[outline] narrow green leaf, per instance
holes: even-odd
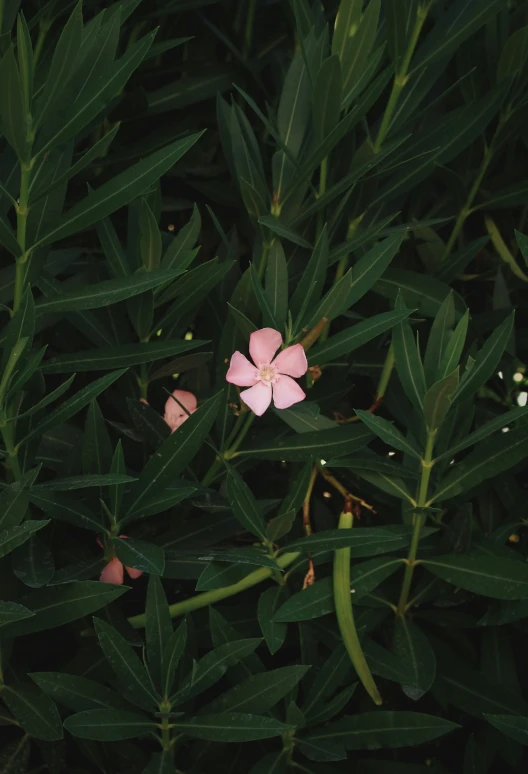
[[[187,622],[185,619],[173,634],[167,640],[162,653],[161,670],[161,693],[164,698],[168,698],[173,690],[174,678],[177,667],[186,647],[187,637]]]
[[[431,559],[423,560],[423,564],[430,572],[448,582],[472,592],[497,599],[506,599],[511,600],[528,598],[528,566],[520,562],[498,557],[476,554],[444,556]]]
[[[104,742],[126,740],[156,733],[157,725],[145,716],[138,713],[123,710],[91,709],[70,716],[64,721],[64,726],[74,737]]]
[[[276,330],[279,328],[279,323],[275,320],[271,303],[271,300],[262,287],[260,279],[253,263],[250,266],[251,279],[254,295],[256,298],[258,306],[262,314],[262,326],[273,328]]]
[[[421,358],[409,323],[400,323],[393,328],[393,343],[396,368],[406,394],[415,407],[422,410],[425,391],[425,378]]]
[[[326,59],[321,65],[315,81],[312,98],[312,115],[316,141],[319,143],[328,136],[338,123],[341,109],[343,81],[339,56],[334,54]]]
[[[20,255],[21,251],[20,246],[9,224],[4,215],[0,213],[0,244],[4,247],[16,258]]]
[[[145,668],[132,648],[122,636],[112,627],[98,618],[94,618],[94,624],[100,646],[108,662],[117,677],[122,694],[128,699],[141,708],[151,711],[158,707],[158,699]]]
[[[162,657],[166,647],[173,634],[173,629],[167,601],[161,581],[156,575],[151,575],[148,583],[145,616],[145,632],[149,670],[155,683],[161,683],[162,669]]]
[[[75,712],[93,709],[119,709],[127,706],[117,692],[90,679],[80,676],[55,672],[35,672],[30,674],[31,678],[45,694],[60,704]]]
[[[294,727],[285,724],[273,718],[251,714],[247,715],[242,713],[232,712],[228,712],[215,715],[203,715],[184,721],[175,720],[175,727],[191,738],[213,741],[237,743],[278,736]]]
[[[314,733],[310,738],[314,741],[334,741],[343,744],[347,750],[376,749],[387,748],[391,749],[424,743],[432,740],[459,727],[458,725],[440,717],[426,714],[403,711],[398,712],[386,711],[378,711],[347,716]]]
[[[162,575],[165,564],[165,558],[163,549],[156,545],[141,540],[117,538],[115,542],[116,553],[118,557],[123,564],[153,575]]]
[[[295,332],[299,331],[302,327],[304,318],[315,302],[320,299],[325,281],[328,264],[329,249],[327,224],[325,224],[307,265],[293,293],[290,303],[290,307],[293,313],[297,315],[294,328]]]
[[[367,426],[370,430],[383,440],[386,444],[399,450],[417,459],[421,459],[421,454],[403,435],[395,426],[393,422],[387,420],[377,415],[361,410],[356,409],[355,413]]]
[[[32,438],[41,436],[50,429],[65,422],[72,417],[88,404],[100,394],[107,389],[125,373],[125,370],[120,370],[102,377],[96,380],[86,387],[83,388],[70,398],[66,400],[57,408],[52,411],[47,417],[43,418],[39,424],[32,428],[28,434],[18,445],[22,445],[28,442]]]
[[[288,666],[253,675],[213,700],[204,710],[204,714],[218,713],[228,711],[251,713],[257,712],[262,713],[271,709],[291,690],[297,685],[311,667],[298,664],[297,666]]]
[[[17,621],[6,625],[3,631],[3,636],[11,638],[55,628],[88,615],[110,603],[127,591],[127,587],[117,586],[96,581],[72,582],[64,586],[50,587],[45,587],[18,599],[17,602],[35,613],[32,617]]]
[[[40,588],[49,583],[55,572],[55,567],[54,558],[49,548],[40,537],[33,533],[27,541],[15,550],[12,556],[12,568],[14,573],[23,584],[31,588]]]
[[[452,459],[454,455],[468,447],[480,442],[493,433],[527,415],[528,408],[524,407],[516,407],[490,420],[452,447],[435,459],[440,460],[448,457]]]
[[[116,278],[122,277],[126,277],[131,274],[130,268],[128,264],[128,260],[119,240],[117,233],[109,217],[103,217],[96,224],[97,233],[106,258],[112,272]],[[163,265],[164,270],[171,268]]]
[[[265,540],[266,536],[266,525],[257,503],[250,489],[235,469],[231,467],[228,469],[227,484],[227,495],[232,509],[236,517],[244,528],[251,532],[255,536]]]
[[[366,427],[347,424],[334,429],[302,433],[300,435],[280,437],[274,441],[269,441],[262,445],[237,452],[237,457],[252,456],[269,460],[304,461],[313,457],[324,458],[337,457],[349,454],[366,445],[373,438],[371,433]]]
[[[34,533],[47,525],[50,521],[26,520],[22,525],[9,527],[0,533],[0,557],[7,555],[16,548],[26,542]]]
[[[438,377],[439,364],[441,363],[451,335],[451,329],[454,327],[456,318],[454,301],[452,292],[447,295],[435,317],[429,336],[424,358],[424,371],[427,385],[432,385]]]
[[[341,314],[348,309],[348,300],[353,284],[353,273],[350,269],[338,282],[334,284],[321,300],[312,313],[308,318],[308,323],[304,326],[309,330],[315,326],[325,316],[329,322]]]
[[[266,268],[265,289],[266,294],[269,300],[272,316],[277,323],[278,329],[282,329],[286,321],[288,306],[288,275],[286,259],[281,243],[276,239],[274,241],[269,254]]]
[[[275,216],[267,214],[261,217],[260,217],[258,222],[266,227],[275,234],[303,248],[312,249],[312,245],[288,225]]]
[[[528,745],[528,718],[511,715],[503,715],[483,714],[487,721],[502,733],[508,737],[524,745]]]
[[[127,515],[131,516],[141,512],[142,508],[156,492],[160,492],[184,470],[201,447],[212,425],[224,398],[222,392],[207,401],[195,412],[175,431],[167,438],[157,452],[147,463],[141,473],[137,482],[133,486],[128,499]]]
[[[148,272],[152,272],[160,267],[162,248],[162,241],[161,234],[156,219],[145,198],[142,198],[139,226],[140,232],[140,252],[144,267]]]
[[[273,656],[282,646],[287,634],[287,626],[283,623],[279,622],[275,620],[275,614],[281,603],[283,594],[281,588],[277,587],[269,588],[260,594],[258,602],[257,615],[262,634],[270,652]]]
[[[404,694],[416,702],[428,692],[434,682],[436,670],[436,661],[433,649],[424,633],[406,618],[399,616],[395,619],[394,641],[393,641],[395,654],[408,665],[412,675],[412,682],[402,686]]]
[[[42,246],[74,234],[92,225],[142,194],[187,152],[202,134],[194,134],[187,138],[175,142],[165,148],[154,153],[104,184],[67,212],[62,221],[57,227],[39,239],[32,247]]]
[[[0,628],[10,623],[32,617],[34,613],[24,606],[14,602],[0,600]]]
[[[427,426],[431,432],[436,431],[443,422],[452,404],[452,400],[459,383],[459,368],[457,367],[452,373],[432,385],[425,395],[423,404],[424,418]]]
[[[51,699],[31,684],[18,683],[16,687],[8,685],[3,686],[2,699],[25,731],[36,739],[47,741],[55,741],[63,738],[62,722],[56,706]]]
[[[469,320],[469,311],[467,310],[458,323],[450,338],[442,358],[439,364],[437,374],[438,378],[442,379],[454,370],[459,364],[466,338]]]
[[[0,82],[2,86],[0,93],[0,117],[2,121],[2,131],[8,142],[15,151],[20,160],[27,161],[28,146],[27,141],[27,133],[26,110],[24,103],[24,95],[19,71],[12,44],[0,61]]]
[[[371,50],[375,41],[381,5],[381,0],[370,0],[355,31],[350,30],[343,50],[342,59],[343,81],[343,92],[346,96],[354,87],[364,71]]]

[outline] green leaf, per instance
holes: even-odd
[[[454,455],[468,447],[480,442],[493,433],[527,415],[528,409],[524,407],[516,407],[490,420],[468,435],[462,440],[436,458],[437,461],[448,457],[451,459]]]
[[[247,713],[262,713],[271,709],[294,688],[310,668],[309,666],[297,665],[270,670],[251,676],[218,697],[204,709],[203,714],[208,715],[228,711],[233,711]]]
[[[264,540],[266,539],[266,526],[265,521],[260,511],[256,500],[251,491],[240,475],[235,469],[230,467],[228,470],[227,481],[227,494],[229,502],[234,514],[244,528],[256,536]]]
[[[425,378],[420,354],[409,323],[401,323],[393,328],[393,344],[396,368],[406,395],[416,408],[422,409],[425,390]]]
[[[411,712],[376,711],[347,716],[314,733],[310,738],[312,742],[337,742],[344,745],[347,750],[397,748],[424,743],[432,740],[459,727],[458,725],[437,716]]]
[[[462,0],[454,5],[449,7],[438,20],[429,34],[419,48],[413,60],[410,74],[454,52],[464,40],[475,34],[480,28],[496,15],[503,6],[500,0],[482,0],[477,9],[471,0]]]
[[[377,471],[373,472],[358,468],[356,471],[359,476],[375,486],[377,488],[393,496],[406,501],[413,505],[417,505],[409,490],[407,485],[403,479],[387,473],[383,471]]]
[[[99,220],[96,224],[97,233],[108,264],[112,272],[116,278],[123,277],[127,277],[131,272],[126,254],[123,250],[116,231],[109,217],[106,217]],[[172,268],[167,266],[163,266],[164,271]]]
[[[460,319],[448,343],[443,356],[438,367],[437,375],[440,380],[445,377],[457,367],[460,361],[466,338],[469,320],[469,311],[467,310],[465,314]]]
[[[375,41],[381,4],[381,0],[370,0],[355,31],[349,30],[342,56],[343,86],[343,93],[346,97],[355,87],[366,67],[369,56]]]
[[[292,541],[285,546],[281,547],[281,551],[296,551],[307,552],[313,555],[346,547],[350,549],[350,555],[354,557],[372,555],[387,550],[384,544],[389,543],[399,542],[400,538],[387,530],[376,528],[346,529],[336,529],[328,530]]]
[[[224,397],[222,391],[201,405],[183,424],[167,438],[154,456],[147,462],[140,475],[138,480],[133,486],[127,501],[127,516],[131,516],[141,512],[143,506],[153,497],[155,493],[159,493],[184,470],[201,447],[212,426]]]
[[[226,743],[230,742],[237,743],[278,736],[294,727],[285,724],[273,718],[251,714],[247,715],[242,713],[232,712],[228,712],[215,715],[201,715],[186,721],[175,720],[174,726],[186,735],[192,738]]]
[[[155,575],[162,575],[164,570],[165,560],[164,552],[162,548],[156,545],[141,540],[116,538],[115,542],[116,554],[120,560],[125,566],[130,567]]]
[[[169,638],[166,642],[162,655],[161,670],[161,693],[164,698],[168,698],[172,693],[175,673],[181,657],[185,650],[187,639],[187,622],[185,619],[173,634]]]
[[[302,710],[307,720],[312,723],[313,716],[318,714],[326,699],[332,696],[341,685],[348,682],[352,669],[351,662],[345,647],[342,644],[333,649],[328,659],[324,661],[310,688],[305,702],[302,706]]]
[[[432,432],[437,430],[443,422],[452,404],[452,400],[459,383],[459,368],[457,367],[452,373],[432,385],[425,395],[423,404],[424,418],[428,429]]]
[[[141,736],[154,734],[157,729],[156,724],[143,715],[138,713],[122,710],[92,709],[72,715],[65,720],[64,726],[74,737],[99,741],[117,741],[136,738]]]
[[[93,709],[119,709],[126,706],[117,692],[85,677],[55,672],[34,672],[29,675],[43,692],[60,704],[75,712]]]
[[[363,4],[362,0],[341,0],[337,13],[334,26],[334,31],[332,39],[332,53],[337,54],[342,61],[351,37],[356,33],[361,17],[362,6]]]
[[[139,226],[140,230],[140,252],[145,269],[150,272],[160,267],[162,248],[162,237],[156,219],[145,198],[142,198]]]
[[[59,225],[36,242],[32,247],[42,246],[64,238],[85,229],[141,195],[186,153],[200,137],[200,133],[175,142],[163,149],[156,152],[105,183],[68,211]]]
[[[72,417],[99,395],[106,390],[126,372],[124,370],[120,370],[102,377],[96,380],[86,387],[83,388],[73,396],[65,401],[37,424],[19,444],[20,445],[27,443],[32,437],[39,437],[52,428],[65,422]]]
[[[160,578],[155,575],[151,575],[148,583],[145,616],[145,633],[149,670],[155,683],[161,683],[162,669],[162,659],[165,649],[173,634],[173,629],[167,601]]]
[[[179,232],[166,249],[162,259],[162,268],[166,270],[177,269],[185,269],[188,264],[189,256],[193,253],[193,248],[198,238],[201,227],[201,216],[199,210],[195,203],[190,220]]]
[[[270,327],[276,330],[279,328],[279,323],[275,320],[269,296],[265,292],[262,287],[258,274],[253,263],[250,265],[250,271],[253,290],[259,308],[262,314],[262,325],[265,327]]]
[[[361,410],[356,409],[355,413],[367,426],[370,430],[383,440],[390,448],[395,448],[417,459],[421,459],[421,454],[403,435],[395,426],[393,422],[387,420],[377,415]]]
[[[127,641],[112,627],[100,619],[94,618],[94,624],[100,646],[106,658],[118,680],[121,693],[132,702],[143,709],[150,711],[157,707],[159,700],[145,668]]]
[[[0,94],[0,116],[2,123],[2,132],[8,142],[15,151],[20,160],[27,161],[28,148],[27,137],[27,119],[24,101],[24,95],[19,71],[12,44],[0,61],[0,80],[2,87]]]
[[[504,599],[511,600],[528,598],[528,566],[520,562],[510,560],[506,558],[476,554],[445,556],[431,559],[423,560],[423,564],[430,572],[448,582],[472,592],[497,599]]]
[[[3,636],[11,638],[55,628],[64,624],[84,617],[109,604],[127,591],[127,587],[117,586],[96,581],[72,582],[63,586],[42,588],[18,599],[17,603],[33,611],[34,615],[30,618],[7,624],[3,632]]]
[[[464,375],[453,400],[460,400],[471,396],[494,374],[503,355],[511,335],[514,319],[513,312],[494,332],[486,341],[475,357],[475,362],[472,368]]]
[[[309,330],[315,326],[324,316],[330,322],[338,316],[348,309],[348,300],[353,284],[353,273],[350,269],[338,282],[334,284],[317,305],[315,311],[311,314],[305,327]]]
[[[16,549],[12,556],[12,568],[14,573],[23,584],[31,588],[39,588],[48,584],[55,572],[55,565],[53,555],[48,547],[38,536],[33,533],[27,541]]]
[[[526,454],[526,445],[528,438],[528,423],[524,422],[514,430],[494,437],[482,443],[456,465],[439,483],[430,502],[439,502],[459,495],[512,467],[525,458]]]
[[[16,548],[24,543],[37,531],[47,525],[49,521],[26,520],[22,525],[9,527],[0,533],[0,557],[7,555]]]
[[[201,366],[211,358],[213,352],[202,352],[183,356],[169,362],[156,369],[153,373],[149,375],[149,383],[158,379],[183,373],[187,371],[192,370]]]
[[[150,760],[148,765],[143,769],[142,774],[174,774],[175,770],[173,760],[173,754],[172,749],[166,752],[158,753],[154,754]]]
[[[454,301],[452,292],[447,295],[435,317],[430,333],[424,357],[424,371],[427,385],[431,385],[437,380],[438,376],[439,365],[442,361],[447,346],[451,335],[451,330],[455,324],[456,317]]]
[[[18,481],[14,482],[0,491],[0,529],[4,530],[5,528],[19,525],[23,519],[26,513],[28,501],[25,492],[34,482],[39,472],[39,468],[27,473]]]
[[[489,234],[476,240],[472,241],[453,254],[451,258],[443,262],[436,268],[435,275],[438,279],[448,283],[452,282],[469,264],[489,241]]]
[[[445,298],[451,291],[447,284],[433,276],[403,269],[389,267],[373,288],[374,292],[394,301],[401,292],[406,306],[410,309],[415,309],[426,317],[436,317]],[[458,314],[463,314],[466,310],[465,304],[460,296],[454,292],[455,307]]]
[[[104,347],[52,358],[45,363],[42,369],[45,373],[59,373],[70,372],[111,370],[119,368],[126,368],[146,363],[151,363],[187,351],[205,344],[207,342],[196,339],[191,341],[165,340],[119,345],[111,347]]]
[[[347,754],[343,745],[330,742],[314,742],[309,738],[298,737],[296,741],[296,746],[300,752],[310,760],[318,762],[324,762],[346,760]]]
[[[286,622],[310,620],[333,612],[335,608],[332,579],[330,577],[316,582],[302,591],[298,592],[290,597],[279,609],[275,614],[274,618],[275,622]],[[401,561],[392,557],[372,559],[352,566],[350,574],[350,586],[354,601],[366,596],[384,580],[401,567]]]
[[[259,218],[259,224],[266,226],[272,232],[292,243],[304,248],[312,249],[312,245],[287,224],[281,221],[278,217],[271,215],[265,215]]]
[[[87,477],[91,474],[98,476],[105,476],[101,483],[104,487],[106,480],[106,472],[110,469],[112,458],[112,446],[104,418],[100,410],[97,400],[93,400],[90,405],[87,413],[82,448],[82,454],[83,472],[85,476],[81,477],[82,485],[87,486]],[[123,478],[114,482],[118,484],[128,482]],[[103,494],[102,488],[100,494],[101,498]]]
[[[64,26],[54,50],[53,56],[42,94],[38,101],[35,116],[35,126],[39,126],[43,121],[47,113],[57,106],[72,70],[72,63],[77,55],[81,46],[83,30],[82,3],[78,2]]]
[[[386,27],[389,51],[396,70],[397,72],[400,67],[402,59],[406,52],[416,13],[416,0],[411,0],[403,5],[397,0],[385,0],[384,7],[386,18]]]
[[[297,332],[302,328],[303,320],[313,305],[321,296],[327,272],[329,251],[328,232],[326,223],[313,250],[309,261],[295,289],[290,302],[290,307],[293,313],[297,315],[293,331]]]
[[[83,504],[78,502],[78,498],[73,496],[65,495],[53,494],[43,490],[36,491],[32,490],[28,494],[29,500],[51,517],[55,518],[85,529],[89,529],[99,533],[104,530],[104,526],[100,518],[96,516]]]
[[[280,605],[283,596],[281,588],[277,586],[266,589],[266,590],[260,594],[258,602],[257,615],[262,634],[270,652],[273,656],[282,647],[287,633],[287,626],[283,623],[276,621],[275,616],[277,610]]]
[[[193,671],[185,680],[180,689],[169,700],[175,706],[184,702],[191,698],[200,694],[216,683],[225,673],[229,667],[233,666],[256,649],[260,643],[261,639],[245,639],[230,642],[220,645],[208,653],[194,665]]]
[[[286,259],[282,246],[279,240],[274,240],[267,261],[265,281],[265,291],[269,300],[272,316],[277,323],[279,329],[282,329],[286,321],[288,309],[288,275]]]
[[[323,365],[351,352],[367,343],[379,335],[389,330],[408,317],[412,310],[400,310],[378,314],[344,330],[329,338],[326,342],[316,345],[307,353],[309,364]]]
[[[0,600],[0,628],[7,624],[32,617],[34,613],[24,606],[14,602]]]
[[[37,739],[45,741],[55,741],[63,738],[62,722],[56,706],[52,700],[32,685],[18,683],[16,687],[9,685],[3,686],[2,699],[26,733]]]
[[[118,485],[130,483],[137,480],[133,477],[121,474],[95,474],[97,473],[81,476],[74,476],[62,479],[56,479],[32,486],[31,496],[35,495],[39,496],[41,493],[49,491],[69,491],[87,488]]]
[[[36,306],[37,315],[56,313],[77,312],[82,310],[102,308],[136,296],[165,283],[177,276],[178,272],[168,272],[164,270],[159,270],[148,273],[138,273],[130,277],[108,280],[92,285],[87,285],[77,291],[62,294],[45,301],[40,301]]]
[[[338,123],[341,110],[343,80],[339,56],[334,54],[326,59],[321,65],[315,81],[312,98],[312,117],[316,142],[319,143],[328,136]]]
[[[8,250],[15,258],[19,256],[21,252],[20,246],[8,222],[0,212],[0,244]]]
[[[426,636],[418,627],[402,616],[397,616],[395,620],[394,640],[393,641],[395,654],[408,666],[412,675],[412,682],[402,686],[404,694],[416,702],[428,692],[434,682],[436,670],[436,661],[434,652]]]
[[[511,715],[484,714],[484,718],[492,725],[502,733],[508,737],[524,745],[528,745],[528,718]]]
[[[28,768],[31,752],[31,741],[28,735],[24,734],[23,736],[19,737],[14,741],[2,747],[0,754],[0,764],[3,774],[25,774]]]
[[[294,436],[281,437],[274,441],[269,441],[261,446],[251,448],[237,452],[236,457],[255,456],[263,460],[271,460],[302,461],[316,456],[320,458],[338,457],[349,454],[366,445],[373,436],[366,427],[347,424],[334,429],[309,432]]]

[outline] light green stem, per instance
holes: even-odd
[[[320,168],[319,183],[318,198],[320,198],[326,193],[328,173],[328,157],[325,157],[321,163]],[[316,241],[318,241],[324,225],[324,207],[319,209],[317,214],[316,229]]]
[[[373,148],[375,153],[379,152],[386,137],[389,131],[394,111],[397,105],[402,91],[408,80],[408,69],[418,41],[420,33],[427,17],[429,9],[431,2],[417,8],[415,22],[406,51],[399,66],[396,71],[391,92]]]
[[[376,394],[376,400],[379,401],[384,397],[395,363],[395,359],[393,345],[391,344],[387,353],[380,378]]]
[[[434,442],[436,431],[428,433],[425,451],[421,463],[421,474],[417,497],[417,511],[414,515],[414,522],[413,531],[405,568],[404,576],[397,608],[397,614],[402,616],[405,615],[415,567],[417,562],[416,558],[419,543],[425,519],[425,515],[423,509],[427,503],[427,499],[430,476],[434,464],[433,455]]]
[[[353,615],[350,584],[350,548],[343,548],[335,551],[333,578],[334,596],[336,615],[343,642],[358,676],[366,690],[376,705],[382,705],[382,700],[364,655],[357,632]],[[350,529],[353,524],[353,513],[344,511],[340,514],[339,529]]]
[[[46,37],[52,23],[48,20],[42,20],[39,26],[39,30],[34,52],[34,66],[36,67],[41,55],[43,47]]]
[[[25,164],[21,164],[20,192],[19,199],[17,206],[17,240],[20,248],[21,254],[17,260],[16,267],[14,296],[13,307],[13,314],[18,309],[24,292],[28,257],[26,253],[26,237],[27,227],[29,195],[29,190],[31,175],[31,167]]]
[[[213,604],[242,592],[272,577],[275,570],[270,567],[263,567],[254,571],[238,582],[234,584],[202,593],[181,602],[173,604],[169,608],[171,618],[182,616],[193,611]],[[283,554],[275,559],[279,568],[283,569],[290,565],[299,557],[299,552]],[[145,614],[141,614],[127,619],[134,628],[143,628],[145,624]]]

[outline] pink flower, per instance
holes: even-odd
[[[117,557],[113,557],[104,567],[99,579],[100,581],[117,585],[122,585],[124,581],[124,568],[132,579],[136,579],[142,575],[143,571],[128,567],[125,568],[122,562]],[[119,535],[120,538],[128,539],[128,536],[124,535]],[[97,539],[98,544],[103,547],[101,540]]]
[[[164,420],[173,432],[187,419],[189,415],[195,412],[197,408],[197,400],[195,395],[190,392],[177,389],[171,393],[186,409],[190,413],[186,413],[180,405],[170,395],[165,405]]]
[[[307,359],[301,343],[294,345],[283,350],[273,359],[276,352],[282,344],[282,335],[272,328],[263,328],[250,334],[249,351],[254,365],[239,351],[234,352],[231,358],[229,369],[226,376],[227,381],[240,387],[251,387],[240,393],[240,397],[257,416],[261,416],[269,406],[272,398],[277,409],[285,409],[304,399],[306,395],[300,387],[291,377],[299,378],[307,372]]]

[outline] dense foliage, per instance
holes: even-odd
[[[528,297],[527,176],[528,3],[524,0],[90,0],[0,0],[0,299],[2,362],[0,368],[0,773],[144,774],[340,774],[478,774],[526,771],[528,735],[527,665],[528,578],[526,516]],[[255,416],[239,392],[272,379],[275,403]],[[283,348],[279,366],[255,355],[262,330]],[[296,402],[283,409],[285,383]],[[256,370],[239,358],[251,350]]]

